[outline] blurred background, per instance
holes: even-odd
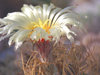
[[[81,14],[82,16],[83,14],[84,21],[84,25],[87,30],[87,34],[83,33],[85,32],[80,32],[76,29],[73,26],[72,30],[73,30],[79,35],[77,36],[73,36],[75,37],[75,41],[80,42],[78,41],[82,41],[83,45],[87,47],[91,47],[91,41],[92,39],[92,44],[94,43],[98,43],[99,45],[99,46],[95,48],[97,48],[97,53],[95,53],[96,57],[98,52],[98,49],[100,49],[100,0],[0,0],[0,18],[2,18],[6,16],[8,12],[9,13],[19,11],[20,11],[20,10],[23,5],[24,4],[28,4],[28,5],[32,4],[33,6],[40,5],[42,6],[44,3],[48,4],[52,3],[57,6],[63,8],[67,7],[68,6],[72,6],[79,5],[74,9],[72,10],[74,11]],[[13,46],[11,47],[9,47],[7,41],[8,43],[9,38],[5,39],[1,41],[0,42],[0,75],[14,75],[19,72],[21,71],[19,67],[17,66],[19,65],[16,65],[15,61],[19,60],[20,56],[17,56],[19,55],[17,54],[21,52],[15,52]],[[98,55],[100,55],[100,51],[99,53]],[[10,71],[9,69],[10,67]],[[25,52],[24,53],[25,55]]]

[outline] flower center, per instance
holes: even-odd
[[[50,25],[48,25],[48,23],[49,19],[47,19],[44,23],[39,19],[41,18],[37,19],[40,21],[38,23],[34,22],[32,22],[33,29],[37,28],[35,27],[40,27],[46,30],[47,33],[50,33],[49,28],[50,30]]]

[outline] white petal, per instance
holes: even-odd
[[[9,13],[7,17],[5,17],[5,19],[9,19],[19,23],[19,24],[24,25],[24,26],[29,24],[30,25],[31,24],[31,20],[24,14],[20,12],[12,12],[14,13]]]
[[[23,28],[17,26],[13,26],[10,28],[9,29],[7,34],[9,34],[14,30],[19,30]]]
[[[35,30],[31,35],[30,37],[32,40],[36,39],[37,33]]]
[[[64,10],[70,10],[76,7],[77,6],[71,6],[64,8]]]
[[[28,37],[28,36],[32,30],[24,30],[18,34],[15,40],[16,44],[17,43],[23,39]]]
[[[38,19],[39,17],[42,22],[43,22],[43,11],[41,10],[44,10],[40,7],[39,6],[37,10],[38,12]]]
[[[6,17],[4,19],[0,19],[1,22],[5,22],[6,24],[11,23],[17,23],[17,22],[9,19],[5,19]]]
[[[5,26],[5,24],[0,24],[0,28],[1,27]]]
[[[31,21],[35,21],[35,18],[33,13],[34,13],[31,8],[32,7],[30,7],[27,5],[25,3],[21,9],[24,14],[25,14],[29,17]]]
[[[41,31],[41,33],[46,31],[40,27],[38,27],[34,29],[37,33],[40,33]]]
[[[68,39],[72,42],[74,42],[74,39],[72,35],[71,34],[71,33],[75,35],[77,35],[66,26],[64,25],[60,26],[62,27],[63,31],[66,35]]]
[[[0,27],[7,25],[8,23],[4,21],[5,20],[0,18]]]
[[[10,34],[8,35],[7,35],[0,37],[0,41],[12,35]]]
[[[71,18],[66,18],[68,19],[63,19],[57,23],[65,25],[68,24],[72,25],[76,27],[80,30],[82,29],[82,23],[76,20]]]
[[[82,18],[77,14],[73,13],[66,13],[62,15],[57,19],[56,23],[60,21],[62,21],[60,20],[67,18],[65,19],[69,18],[73,18],[80,22],[82,22]]]
[[[61,9],[62,8],[57,8],[53,10],[50,15],[49,20],[49,25],[51,25],[51,21],[52,23],[54,16],[55,18],[55,14],[59,12]]]
[[[38,12],[37,13],[33,15],[37,15],[35,16],[38,21],[40,17],[41,20],[41,17],[39,15],[41,8],[42,10],[41,6],[38,5],[37,7],[36,5],[34,9]],[[39,21],[36,22],[39,24]],[[43,15],[42,13],[41,15]]]
[[[0,31],[4,30],[2,29],[4,28],[0,28]]]
[[[56,7],[52,4],[50,4],[50,5],[47,9],[47,11],[45,15],[46,15],[46,19],[48,19],[50,14],[51,10],[55,8]]]
[[[12,41],[16,40],[15,39],[22,30],[17,31],[14,35],[13,35],[10,37],[8,42],[9,46],[11,45]]]
[[[0,21],[4,23],[2,26],[8,25],[11,24],[15,25],[19,25],[20,23],[17,22],[9,19],[0,19]],[[1,25],[0,24],[0,26],[1,26]]]
[[[15,50],[16,50],[22,45],[23,41],[21,41],[15,44]]]
[[[40,37],[40,35],[37,35],[35,40],[38,41],[39,41]]]
[[[44,37],[45,40],[49,40],[49,37],[47,36],[50,36],[47,32]]]
[[[10,24],[5,26],[4,25],[3,30],[6,30],[15,25],[16,24]]]
[[[48,16],[46,14],[48,6],[47,4],[43,4],[43,23],[48,19],[46,17]]]
[[[0,32],[0,34],[4,34],[7,33],[10,27],[14,25],[12,24],[2,27],[3,30]]]
[[[65,10],[68,8],[66,8],[60,11],[60,12],[55,15],[52,25],[54,25],[56,21],[59,16],[65,13],[69,13],[73,12],[69,10]]]
[[[6,34],[8,32],[9,28],[10,28],[14,25],[13,24],[9,24],[11,25],[8,25],[1,28],[4,30],[0,31],[0,34]]]
[[[1,32],[0,30],[0,34],[6,34],[8,30],[2,30]]]
[[[35,7],[31,5],[30,6],[34,15],[35,22],[39,23],[38,22],[38,12],[36,8],[37,7]]]
[[[60,29],[57,27],[53,27],[52,29],[48,29],[50,30],[50,34],[53,36],[53,40],[59,40],[59,39],[61,35]]]
[[[15,39],[16,46],[15,44],[16,50],[19,46],[23,45],[22,44],[25,40],[31,31],[32,30],[25,30],[21,32],[20,32]]]
[[[40,38],[40,39],[44,38],[45,34],[46,36],[46,31],[43,29],[39,27],[38,27],[34,29],[37,33],[36,38]],[[39,34],[39,35],[38,36],[38,34]]]

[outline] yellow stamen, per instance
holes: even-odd
[[[41,20],[39,19],[41,18],[38,18],[40,27],[42,25],[43,25]]]
[[[46,30],[46,32],[50,33],[50,31],[48,31],[50,29],[50,25],[48,25],[48,21],[49,21],[49,19],[46,20],[44,23],[40,20],[40,18],[38,18],[39,22],[37,23],[36,22],[33,22],[31,23],[33,26],[32,26],[32,29],[35,29],[36,27],[40,27]],[[39,24],[38,24],[39,23]]]
[[[44,22],[43,27],[46,26],[48,28],[47,24],[49,20],[50,19],[48,19]]]

